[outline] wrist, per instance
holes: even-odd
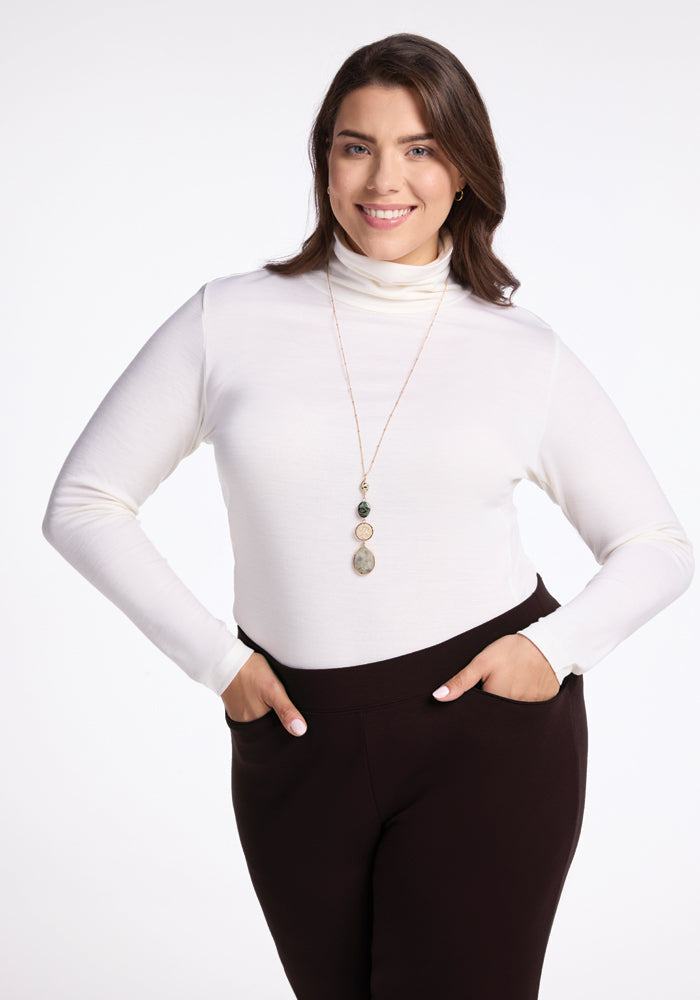
[[[529,655],[539,659],[546,663],[549,668],[553,670],[551,663],[536,644],[528,637],[521,633],[517,633],[512,637],[520,641],[520,644],[523,649],[528,651]]]

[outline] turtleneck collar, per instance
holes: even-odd
[[[409,265],[370,258],[349,249],[336,234],[328,267],[334,298],[338,301],[375,312],[396,313],[414,313],[434,309],[441,297],[446,279],[448,284],[444,304],[470,294],[451,277],[450,264],[453,246],[451,235],[446,228],[440,231],[438,258],[425,265]],[[306,273],[305,277],[328,293],[325,269]]]

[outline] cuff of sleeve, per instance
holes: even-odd
[[[546,619],[541,619],[518,632],[524,636],[536,646],[549,662],[560,684],[567,675],[572,672],[574,665],[569,657],[557,644],[546,624]]]
[[[254,651],[239,639],[235,638],[234,644],[224,657],[219,662],[204,683],[218,695],[222,694],[231,682],[237,673]]]

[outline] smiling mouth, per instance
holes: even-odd
[[[407,207],[396,209],[384,209],[368,207],[361,205],[359,207],[364,214],[372,218],[384,219],[391,220],[405,217],[413,211],[415,207]]]

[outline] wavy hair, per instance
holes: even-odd
[[[503,171],[486,107],[471,76],[457,58],[442,45],[423,37],[401,32],[362,47],[348,57],[335,76],[317,114],[309,140],[309,154],[313,171],[317,225],[297,254],[286,260],[268,262],[266,269],[284,275],[295,275],[326,266],[331,251],[336,223],[327,194],[329,179],[328,152],[341,102],[351,92],[370,85],[409,87],[416,91],[424,103],[435,140],[460,173],[467,179],[462,200],[453,203],[445,223],[452,236],[454,246],[450,266],[456,281],[487,301],[504,306],[511,305],[511,296],[521,284],[492,250],[493,235],[505,213]]]

